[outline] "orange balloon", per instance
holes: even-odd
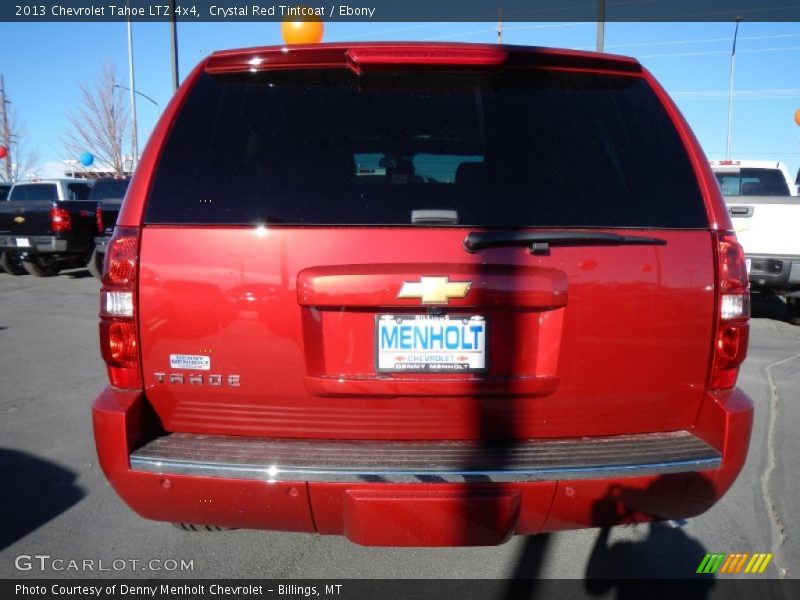
[[[282,36],[286,44],[314,44],[319,43],[323,40],[324,28],[323,23],[318,19],[316,20],[284,20],[281,25],[281,30]],[[310,19],[314,17],[306,17]]]
[[[799,127],[800,125],[800,108],[798,108],[795,113],[794,118],[795,122]]]

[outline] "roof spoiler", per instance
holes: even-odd
[[[229,73],[306,68],[348,68],[355,72],[387,69],[403,66],[422,69],[449,70],[481,70],[496,71],[506,67],[548,67],[641,73],[641,66],[634,58],[569,50],[529,47],[476,44],[386,43],[382,44],[327,44],[265,47],[218,52],[210,56],[204,66],[207,73]]]

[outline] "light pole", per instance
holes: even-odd
[[[598,0],[597,26],[596,41],[596,52],[604,52],[604,34],[605,12],[605,0]]]
[[[75,173],[78,161],[75,159],[64,159],[65,167],[65,175],[68,171],[70,177],[73,178],[75,177]],[[69,169],[69,171],[66,170]]]
[[[173,92],[175,92],[179,86],[179,75],[178,52],[177,29],[177,24],[175,8],[175,0],[171,0],[171,24],[170,31],[171,53],[172,72],[173,84]]]
[[[503,11],[502,7],[500,7],[498,13],[497,37],[497,43],[502,45],[503,41]]]
[[[738,33],[739,24],[743,18],[737,16],[733,40],[731,57],[728,111],[726,146],[725,156],[726,160],[730,159],[731,136],[732,122],[732,103],[734,83],[735,61],[736,42]]]
[[[132,22],[130,16],[128,16],[127,25],[128,47],[129,77],[129,87],[132,123],[131,136],[131,171],[132,173],[138,161],[138,129],[136,111],[134,61],[133,56]],[[130,10],[130,1],[126,0],[126,5]]]

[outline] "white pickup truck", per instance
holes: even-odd
[[[800,326],[800,201],[798,190],[799,179],[792,182],[788,169],[782,163],[771,161],[709,161],[721,187],[739,240],[745,251],[752,291],[767,294],[774,294],[785,298],[790,322]]]

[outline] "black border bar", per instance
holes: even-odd
[[[126,0],[13,0],[0,3],[0,22],[122,22],[130,19],[135,22],[165,22],[174,19],[179,22],[276,22],[292,17],[289,10],[301,6],[317,15],[325,22],[499,22],[594,22],[598,18],[600,2],[604,5],[604,21],[609,22],[715,22],[730,22],[737,18],[752,22],[800,22],[800,2],[796,0],[574,0],[567,2],[563,0],[394,0],[228,0],[176,0],[173,14],[170,0],[130,0],[131,13],[127,12]]]
[[[756,598],[767,600],[800,598],[800,580],[755,578],[746,576],[730,579],[719,579],[699,575],[690,579],[668,580],[620,579],[598,580],[521,579],[475,580],[438,579],[434,580],[405,579],[397,580],[379,579],[213,580],[169,579],[153,580],[110,579],[78,580],[64,579],[0,580],[0,596],[7,599],[36,598],[51,600],[72,600],[95,598],[106,600],[165,600],[199,598],[248,600],[269,599],[299,600],[309,598],[328,600],[439,600],[452,598],[460,600],[507,600],[556,598],[560,600],[582,600],[591,598],[697,599],[719,600]],[[155,592],[121,593],[125,585],[128,589],[155,590]],[[23,592],[21,585],[28,589],[38,588],[39,593]],[[241,591],[224,594],[218,591],[225,588]]]

